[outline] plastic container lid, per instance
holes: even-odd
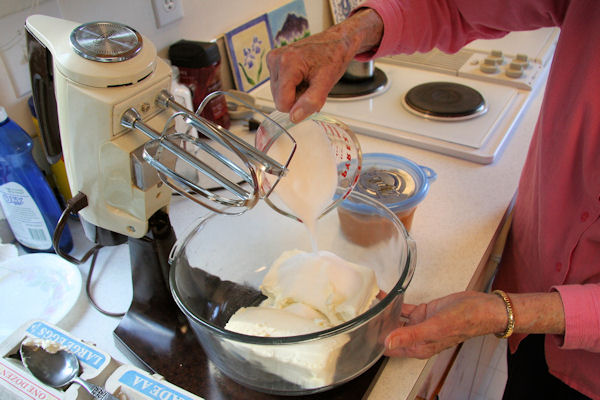
[[[384,153],[365,153],[363,157],[363,169],[358,182],[354,190],[369,196],[384,204],[395,213],[413,208],[423,200],[429,189],[429,182],[434,180],[438,176],[432,169],[417,164],[403,157]]]

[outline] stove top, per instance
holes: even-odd
[[[537,31],[512,33],[505,38],[494,41],[477,41],[455,54],[445,54],[438,50],[423,54],[394,56],[377,60],[376,69],[388,79],[383,88],[372,93],[361,93],[356,97],[329,97],[321,111],[345,122],[356,132],[410,145],[483,164],[492,163],[500,153],[534,94],[544,81],[558,34],[557,30],[545,28]],[[268,82],[252,91],[260,106],[274,108]],[[512,42],[516,51],[523,50],[529,53],[508,52]],[[487,50],[492,44],[502,46],[502,50]],[[456,107],[456,101],[460,97],[460,107]]]

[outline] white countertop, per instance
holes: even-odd
[[[415,273],[406,294],[405,301],[411,303],[425,302],[455,292],[465,290],[474,278],[499,227],[516,190],[520,173],[537,117],[542,93],[538,93],[513,134],[505,150],[493,164],[482,165],[395,143],[359,135],[363,152],[381,152],[397,154],[437,171],[437,179],[431,184],[429,194],[417,209],[410,235],[416,240],[418,259]],[[113,312],[126,311],[132,298],[131,274],[128,247],[123,245],[103,248],[99,254],[92,284],[93,294],[100,306]],[[89,304],[83,289],[80,298],[72,312],[58,325],[75,336],[95,344],[121,362],[128,363],[127,357],[115,347],[113,332],[120,319],[103,316]],[[414,398],[432,360],[390,359],[382,370],[369,395],[369,400]],[[207,211],[184,199],[174,196],[170,209],[171,222],[179,236],[197,216],[205,215]],[[72,224],[78,256],[89,247],[78,224]],[[89,266],[88,262],[79,266],[85,282]]]

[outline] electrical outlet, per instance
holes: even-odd
[[[182,4],[182,0],[152,0],[152,3],[157,27],[160,28],[164,26],[180,19],[184,16],[183,8]]]

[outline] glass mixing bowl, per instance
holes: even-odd
[[[170,286],[174,299],[187,318],[192,329],[210,360],[225,374],[235,381],[252,389],[271,394],[300,395],[324,391],[353,379],[371,367],[383,355],[385,335],[401,324],[401,307],[405,291],[412,277],[416,261],[416,246],[395,214],[379,202],[359,193],[352,192],[342,203],[358,205],[381,217],[378,224],[390,224],[386,227],[387,237],[371,246],[364,246],[348,241],[341,231],[337,212],[330,212],[319,220],[317,238],[318,250],[328,250],[349,261],[371,268],[375,273],[379,288],[383,291],[370,309],[353,319],[332,328],[299,336],[279,337],[256,337],[225,330],[224,326],[232,315],[241,307],[256,306],[265,298],[259,288],[269,268],[282,252],[294,249],[311,251],[311,241],[304,225],[275,212],[264,202],[259,202],[254,208],[239,216],[213,214],[195,223],[189,233],[181,237],[174,247],[171,256]],[[323,367],[324,375],[311,376],[311,366],[303,367],[307,364]],[[345,188],[338,188],[340,196],[345,193]]]

